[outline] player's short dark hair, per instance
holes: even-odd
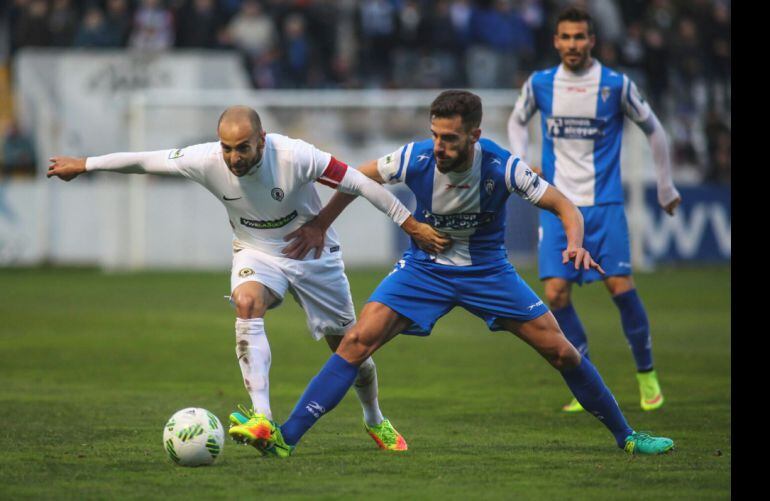
[[[254,133],[262,133],[262,127],[261,120],[257,112],[252,108],[244,106],[232,106],[224,110],[220,116],[217,125],[217,131],[222,121],[228,113],[233,111],[237,109],[237,110],[246,112],[248,118],[251,126]]]
[[[555,31],[558,31],[558,26],[562,21],[577,22],[586,22],[588,27],[588,35],[594,35],[594,24],[593,19],[588,12],[580,8],[574,6],[570,6],[560,12],[555,25]]]
[[[432,103],[430,109],[430,116],[440,118],[449,118],[459,115],[463,124],[467,130],[479,127],[482,119],[482,106],[480,97],[470,92],[461,90],[448,90],[442,92]]]

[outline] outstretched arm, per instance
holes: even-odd
[[[562,252],[563,264],[573,260],[575,269],[582,267],[586,270],[594,268],[603,274],[605,273],[599,264],[595,262],[588,251],[583,248],[584,228],[583,215],[577,207],[554,187],[549,185],[536,205],[541,208],[551,211],[560,218],[567,237],[567,248]]]
[[[46,177],[58,177],[66,181],[70,181],[81,174],[88,171],[108,171],[124,173],[143,173],[173,175],[182,175],[173,165],[168,162],[169,156],[169,149],[160,151],[125,153],[116,153],[93,157],[80,157],[54,156],[49,159],[50,163]]]

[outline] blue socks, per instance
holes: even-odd
[[[294,446],[300,439],[316,422],[324,414],[332,410],[343,398],[356,379],[359,367],[348,362],[335,353],[330,358],[318,374],[313,378],[291,413],[287,421],[280,426],[283,437],[286,443]]]
[[[584,358],[589,358],[587,337],[582,324],[571,302],[564,308],[557,310],[551,310],[565,336]]]
[[[613,297],[614,301],[620,312],[622,326],[636,363],[638,372],[650,371],[653,367],[652,351],[649,324],[646,312],[636,290],[636,288]],[[552,311],[559,325],[567,338],[580,353],[584,357],[590,359],[588,349],[587,336],[582,324],[572,304],[571,303],[564,308]]]
[[[614,296],[613,300],[620,311],[622,327],[632,351],[637,367],[639,372],[652,370],[653,366],[651,340],[649,329],[649,324],[646,312],[635,289],[633,289],[624,293]]]
[[[633,432],[622,413],[614,397],[589,359],[583,357],[579,365],[575,367],[561,371],[562,376],[575,397],[585,409],[598,418],[613,434],[619,447],[623,448],[625,444],[625,438]]]

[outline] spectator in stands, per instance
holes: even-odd
[[[256,88],[274,88],[278,86],[278,74],[280,69],[276,50],[277,40],[277,35],[274,23],[271,17],[264,12],[262,4],[255,0],[244,0],[240,10],[230,21],[224,33],[224,42],[238,49],[244,57],[245,65]]]
[[[510,0],[493,0],[492,5],[487,2],[481,8],[474,8],[470,21],[470,38],[471,44],[466,65],[474,70],[469,72],[469,84],[476,88],[512,87],[527,76],[518,74],[521,70],[520,64],[521,58],[531,58],[534,49],[532,32],[518,13],[514,10]]]
[[[105,20],[108,32],[110,35],[111,41],[109,45],[115,47],[126,47],[131,31],[131,14],[130,7],[127,0],[106,0],[106,7]]]
[[[283,53],[284,73],[286,80],[286,85],[295,88],[301,88],[307,86],[308,73],[310,65],[310,43],[306,33],[304,17],[298,13],[293,13],[285,18],[283,26]]]
[[[11,26],[12,34],[12,41],[11,46],[13,50],[20,47],[25,47],[32,46],[36,47],[49,46],[51,42],[51,35],[47,18],[49,10],[46,0],[30,0],[27,2],[17,2],[17,8],[16,13],[13,17]]]
[[[67,47],[73,44],[75,34],[78,27],[78,12],[73,6],[71,0],[53,0],[50,13],[48,17],[49,26],[49,30],[51,34],[51,45],[59,47]]]
[[[219,46],[218,39],[219,32],[224,23],[215,0],[187,0],[180,10],[176,25],[176,46],[183,47],[215,48]]]
[[[172,13],[164,7],[163,0],[140,0],[140,4],[134,15],[134,22],[129,41],[129,46],[133,48],[151,50],[162,50],[172,47],[174,42],[174,23]]]
[[[111,47],[114,43],[114,38],[111,34],[108,26],[106,23],[102,10],[94,5],[87,9],[85,15],[76,35],[74,41],[74,46],[79,47],[93,48],[104,47]]]
[[[398,13],[393,3],[388,0],[360,0],[358,14],[358,30],[360,45],[360,53],[359,57],[361,72],[367,86],[372,87],[392,86],[392,78],[393,52],[395,45],[397,29],[397,17]]]
[[[227,29],[227,36],[231,44],[240,51],[251,56],[257,56],[273,50],[276,44],[277,36],[274,22],[268,15],[264,13],[262,4],[256,0],[245,0],[237,14],[231,19]]]

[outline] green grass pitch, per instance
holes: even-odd
[[[223,454],[211,468],[181,468],[168,461],[162,446],[162,426],[176,409],[201,406],[217,414],[224,425],[235,404],[248,402],[234,353],[234,312],[222,297],[229,291],[228,269],[217,273],[182,272],[109,274],[87,269],[0,269],[0,498],[139,499],[175,498],[212,499],[302,498],[325,499],[569,499],[728,499],[731,491],[731,272],[729,266],[692,269],[665,268],[635,277],[652,325],[655,362],[668,403],[659,412],[643,413],[639,407],[632,357],[622,333],[617,312],[601,283],[575,289],[575,304],[588,331],[593,360],[634,428],[674,437],[678,449],[665,457],[629,457],[617,448],[609,432],[590,415],[562,415],[558,409],[571,397],[561,377],[527,345],[508,333],[490,333],[481,320],[458,308],[441,320],[429,338],[399,336],[375,355],[379,374],[381,407],[410,444],[407,453],[380,452],[363,430],[360,408],[353,392],[305,436],[293,457],[284,461],[259,458],[253,449],[226,441]],[[276,419],[284,420],[304,388],[330,355],[325,343],[310,340],[302,311],[289,299],[265,318],[272,350],[271,399]],[[358,310],[387,269],[348,272]],[[533,271],[522,272],[538,294],[543,290]]]

